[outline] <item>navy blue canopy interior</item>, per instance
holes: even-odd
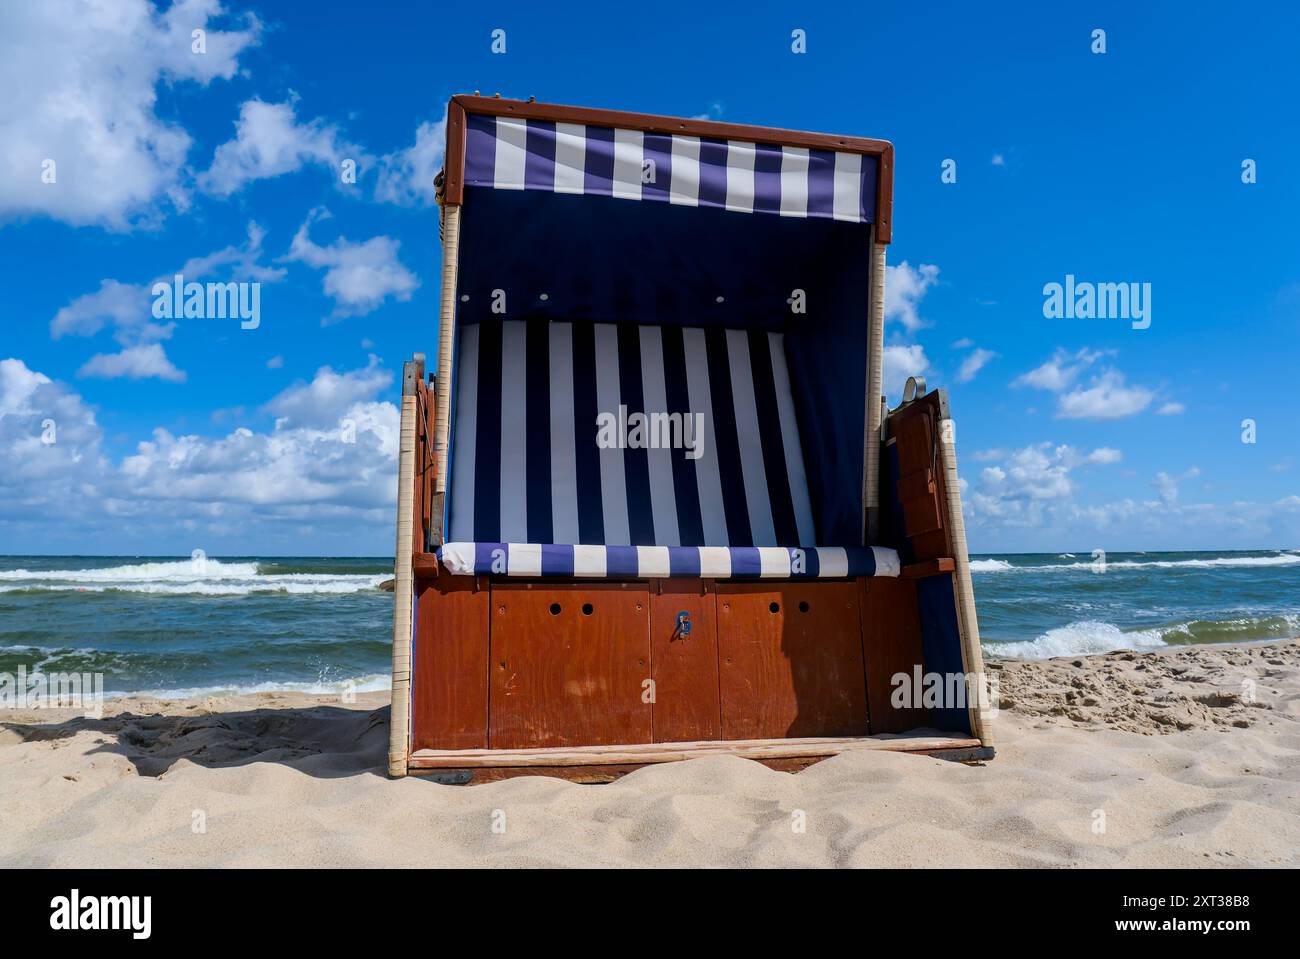
[[[816,545],[859,545],[862,541],[863,447],[869,312],[870,226],[840,220],[748,215],[713,208],[627,201],[611,197],[466,187],[462,209],[457,314],[458,327],[526,320],[715,328],[782,333],[816,531]],[[802,290],[801,313],[791,308]]]

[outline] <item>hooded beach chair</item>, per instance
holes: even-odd
[[[404,368],[399,470],[390,769],[467,782],[538,771],[585,781],[607,780],[643,764],[718,754],[739,755],[791,770],[847,750],[892,749],[972,761],[993,755],[977,682],[982,670],[946,396],[912,380],[899,408],[889,412],[881,388],[885,251],[890,238],[893,148],[884,141],[459,95],[448,106],[446,168],[438,177],[443,261],[436,371],[419,355]]]

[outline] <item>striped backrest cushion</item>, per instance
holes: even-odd
[[[449,540],[462,542],[674,546],[812,546],[817,541],[781,333],[538,320],[473,323],[459,329],[449,480]]]

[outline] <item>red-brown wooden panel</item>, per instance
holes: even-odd
[[[946,493],[942,471],[937,468],[938,460],[936,445],[941,414],[938,391],[934,391],[891,415],[888,421],[889,436],[897,445],[899,465],[899,480],[896,492],[903,509],[904,533],[911,539],[911,549],[915,562],[951,555],[946,516]]]
[[[696,579],[670,579],[651,586],[651,649],[655,697],[653,708],[654,742],[672,742],[714,740],[721,738],[718,674],[718,653],[715,614],[715,593],[712,581]],[[690,632],[685,634],[677,627],[680,613],[687,613]]]
[[[416,626],[412,686],[412,741],[414,749],[462,749],[487,747],[488,728],[488,642],[490,598],[485,582],[479,589],[475,577],[444,577],[417,580]]]
[[[639,743],[652,741],[651,705],[642,698],[650,675],[649,590],[645,583],[493,583],[491,605],[490,720],[489,745],[494,749]]]
[[[864,735],[868,729],[859,614],[859,583],[853,582],[720,583],[716,584],[723,739]]]
[[[899,732],[929,725],[929,712],[924,709],[896,709],[891,703],[891,696],[895,688],[891,681],[897,673],[907,674],[910,683],[916,667],[924,662],[915,579],[874,578],[862,581],[865,592],[862,603],[862,640],[865,663],[871,734]]]

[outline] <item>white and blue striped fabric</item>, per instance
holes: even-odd
[[[789,549],[777,547],[681,547],[573,545],[448,542],[436,552],[443,568],[453,575],[492,575],[512,577],[615,578],[663,578],[673,576],[713,578],[853,578],[865,576],[896,577],[900,574],[899,554],[893,549],[870,547]]]
[[[537,320],[472,323],[460,328],[454,392],[447,540],[460,542],[675,547],[815,545],[817,538],[782,336],[775,332]],[[634,440],[634,413],[650,420]],[[601,418],[618,426],[602,436]]]
[[[868,223],[875,221],[877,159],[863,154],[585,125],[472,114],[467,117],[465,180],[466,186],[614,197],[741,212]]]
[[[716,578],[827,578],[898,575],[899,559],[894,550],[869,547],[809,547],[817,540],[782,335],[774,332],[538,320],[471,323],[459,329],[448,506],[448,541],[438,553],[449,574],[590,578],[692,576]],[[616,423],[615,437],[630,438],[633,412],[695,421],[688,445],[600,442],[599,418]],[[674,438],[669,428],[658,439]]]

